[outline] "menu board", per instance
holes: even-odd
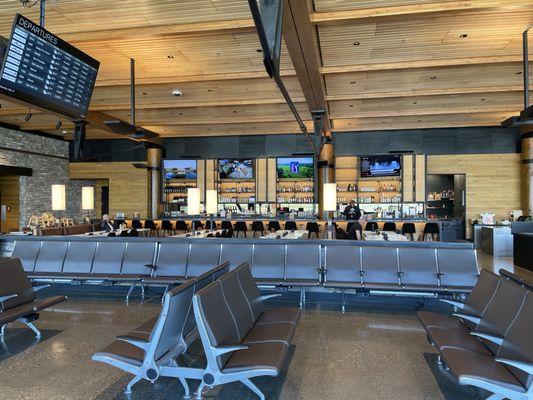
[[[21,15],[17,14],[13,26],[12,33],[0,73],[0,93],[36,106],[76,119],[85,119],[99,68],[99,62]]]

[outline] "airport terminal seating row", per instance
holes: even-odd
[[[306,287],[319,287],[337,290],[424,292],[441,293],[468,293],[476,283],[478,272],[476,254],[472,247],[464,246],[460,247],[412,243],[407,246],[396,244],[384,246],[362,243],[317,241],[310,242],[257,240],[243,243],[236,239],[221,241],[216,239],[162,240],[128,238],[80,239],[54,238],[59,240],[15,240],[12,258],[20,258],[28,275],[36,280],[82,282],[132,285],[130,291],[137,285],[143,290],[144,286],[171,286],[191,277],[197,276],[223,261],[229,261],[231,265],[239,265],[244,262],[249,262],[255,281],[262,286],[300,288],[302,304],[305,300]]]
[[[38,339],[41,337],[41,333],[35,326],[33,322],[39,318],[39,312],[43,310],[66,300],[65,296],[54,296],[41,299],[37,299],[35,295],[36,292],[49,286],[33,287],[24,270],[19,259],[2,259],[0,262],[0,336],[4,336],[8,324],[17,321],[24,323],[33,330]]]
[[[531,332],[533,332],[533,293],[531,289],[505,276],[498,276],[488,271],[482,270],[477,284],[463,303],[445,300],[455,306],[456,312],[452,315],[447,315],[424,311],[419,312],[418,316],[428,336],[428,340],[439,351],[439,363],[443,364],[458,380],[460,384],[476,386],[493,393],[488,399],[533,399],[533,346],[531,346]]]
[[[134,379],[129,383],[126,392],[130,393],[133,385],[143,378],[153,382],[161,376],[178,378],[183,386],[187,399],[190,395],[187,379],[201,380],[196,397],[201,400],[204,388],[231,382],[240,381],[261,398],[266,398],[250,379],[259,376],[277,376],[285,363],[300,315],[297,308],[277,308],[265,310],[263,303],[269,296],[262,296],[252,277],[248,263],[244,263],[232,271],[221,275],[212,283],[198,291],[198,280],[192,279],[166,293],[161,313],[154,325],[150,320],[147,324],[154,327],[148,334],[143,326],[125,336],[120,336],[110,345],[93,356],[93,360],[110,364],[134,375]],[[177,358],[187,350],[187,318],[192,315],[191,300],[193,305],[196,325],[199,333],[206,357],[206,367],[200,367],[183,365],[183,359]]]
[[[68,226],[62,227],[56,227],[44,228],[40,231],[42,236],[59,236],[78,235],[92,232],[100,230],[100,224],[81,224],[79,225]]]

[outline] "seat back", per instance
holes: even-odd
[[[296,230],[297,228],[296,222],[294,221],[286,221],[284,225],[284,229],[287,230]]]
[[[416,233],[416,228],[414,224],[415,223],[403,223],[402,226],[402,234],[412,234]]]
[[[116,242],[98,242],[91,272],[93,274],[120,274],[122,265],[122,262],[126,246],[126,242]]]
[[[279,221],[269,221],[268,225],[268,229],[270,232],[273,228],[276,231],[281,230]]]
[[[43,241],[35,265],[35,272],[50,272],[61,273],[68,246],[68,242],[62,241]]]
[[[285,280],[298,279],[302,280],[315,281],[317,285],[320,284],[320,245],[295,245],[287,244],[286,257]]]
[[[474,249],[437,249],[437,256],[440,278],[440,284],[445,287],[459,287],[470,288],[474,287],[477,281],[478,273],[478,268],[476,254]]]
[[[240,341],[245,337],[248,332],[253,326],[255,321],[251,312],[246,298],[240,286],[237,269],[227,274],[220,279],[220,283],[224,294],[224,298],[232,314],[236,324]]]
[[[83,273],[87,274],[91,272],[93,261],[95,254],[97,243],[92,241],[74,242],[75,241],[69,243],[67,252],[63,266],[63,274],[76,273]]]
[[[254,248],[252,272],[254,278],[265,278],[282,281],[284,279],[285,253],[286,248],[285,245],[260,243],[254,245]]]
[[[30,302],[35,299],[34,291],[31,283],[28,279],[25,272],[20,259],[0,259],[0,297],[16,294],[17,296],[0,303],[0,311],[4,311]]]
[[[247,231],[247,226],[246,222],[242,221],[238,221],[236,222],[234,227],[235,231]]]
[[[231,221],[229,221],[225,220],[221,222],[221,229],[233,229],[233,227]]]
[[[253,251],[253,244],[223,243],[221,250],[221,261],[226,261],[230,262],[230,268],[233,269],[245,262],[252,263]]]
[[[189,256],[187,264],[186,277],[197,277],[213,268],[213,266],[218,265],[220,260],[220,244],[216,243],[191,243]]]
[[[157,268],[156,273],[157,276],[185,277],[189,252],[189,243],[169,242],[160,242],[156,264]]]
[[[329,281],[355,283],[361,283],[361,247],[357,246],[332,246],[328,245],[325,249],[325,283]]]
[[[378,225],[377,222],[367,222],[365,226],[365,231],[374,231],[378,229]]]
[[[154,359],[157,360],[164,355],[178,346],[185,344],[184,335],[185,324],[189,315],[192,313],[192,299],[195,289],[196,281],[193,279],[167,292],[164,299],[163,306],[158,319],[150,336],[150,341],[156,344],[155,348],[151,349]],[[183,347],[182,351],[186,350]]]
[[[188,230],[188,226],[186,222],[187,221],[182,220],[178,220],[177,222],[176,220],[176,230],[181,231],[186,231]]]
[[[121,275],[150,275],[150,270],[145,266],[153,264],[157,243],[155,242],[127,242],[122,267]]]
[[[264,225],[262,221],[253,221],[252,224],[252,231],[261,231],[261,232],[265,230]]]
[[[162,230],[173,230],[172,222],[168,220],[162,220],[161,225]]]
[[[407,248],[399,247],[399,260],[401,281],[402,285],[420,285],[437,288],[439,284],[438,279],[438,269],[435,249],[427,248]]]
[[[143,226],[142,225],[141,221],[137,219],[133,219],[135,220],[132,220],[131,227],[135,229],[142,229]]]
[[[261,294],[253,278],[250,267],[249,263],[245,263],[237,268],[237,273],[239,280],[240,285],[246,299],[254,320],[255,321],[258,319],[264,310],[264,305],[260,298]]]
[[[396,231],[396,224],[393,222],[385,222],[383,226],[383,231]]]
[[[526,296],[523,306],[509,330],[499,350],[497,356],[503,359],[507,359],[533,364],[533,349],[531,335],[533,331],[533,292],[529,291]],[[515,367],[508,367],[514,375],[526,389],[530,388],[533,383],[533,374],[529,374]]]
[[[363,285],[376,285],[383,284],[390,285],[399,284],[399,269],[397,253],[397,248],[393,247],[384,247],[362,246],[362,257]]]
[[[21,240],[19,241],[15,241],[13,250],[11,258],[20,259],[24,269],[27,272],[33,272],[35,264],[41,245],[41,241],[32,241]]]
[[[498,287],[501,277],[485,269],[482,268],[476,284],[472,291],[466,299],[464,303],[464,307],[462,311],[474,316],[480,317],[493,298]]]
[[[518,285],[505,279],[501,279],[494,297],[481,316],[481,320],[476,329],[476,331],[498,336],[503,337],[505,336],[512,323],[522,307],[526,297],[527,291]],[[495,355],[498,350],[498,346],[492,343],[487,342],[486,345]]]
[[[194,309],[196,321],[202,338],[202,343],[206,338],[211,346],[215,347],[229,345],[233,345],[240,343],[238,330],[232,315],[231,311],[225,301],[220,281],[215,281],[195,294],[194,299]],[[221,369],[232,353],[225,354],[210,360],[211,352],[205,351],[208,358],[208,363],[216,362]]]

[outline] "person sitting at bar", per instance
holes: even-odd
[[[346,239],[351,240],[362,240],[363,222],[363,217],[360,217],[358,220],[352,223],[349,223],[350,227],[346,234]]]
[[[104,231],[108,232],[112,232],[114,229],[110,222],[109,216],[108,214],[104,214],[102,217],[101,230]]]
[[[350,204],[344,209],[343,214],[346,218],[348,220],[356,220],[356,221],[360,219],[362,214],[359,208],[354,200],[351,200]]]

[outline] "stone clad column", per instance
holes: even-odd
[[[524,215],[533,215],[533,127],[522,128],[522,177],[521,181],[522,201],[522,208]]]
[[[148,189],[147,218],[151,219],[155,219],[160,215],[161,199],[161,174],[162,148],[151,147],[147,149],[147,169]]]

